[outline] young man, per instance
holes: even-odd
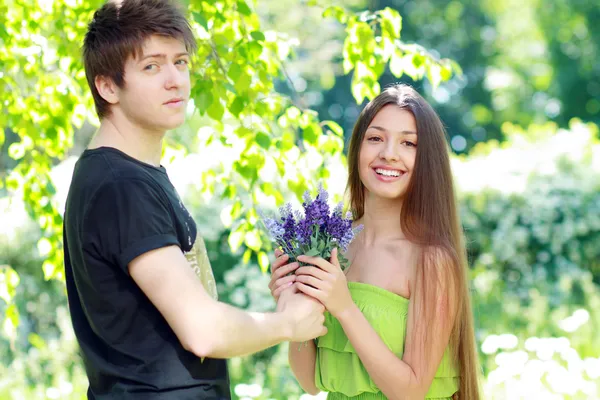
[[[166,0],[124,0],[106,4],[95,13],[84,42],[84,61],[87,78],[101,122],[100,129],[76,164],[66,206],[64,228],[65,271],[71,317],[89,379],[88,399],[230,399],[226,358],[252,353],[285,341],[306,341],[325,333],[322,305],[299,294],[286,297],[275,313],[249,313],[216,301],[203,285],[188,261],[203,243],[196,236],[196,225],[180,200],[159,160],[165,132],[183,123],[190,90],[188,63],[195,46],[191,30],[182,12]],[[210,264],[194,260],[210,274]]]

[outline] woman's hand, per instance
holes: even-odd
[[[331,263],[320,257],[299,256],[298,261],[312,265],[300,267],[296,270],[296,286],[298,290],[320,301],[333,316],[337,318],[345,311],[351,308],[354,304],[348,288],[346,277],[341,268],[337,256],[339,251],[335,248],[332,252]]]
[[[268,286],[275,301],[278,301],[279,297],[284,290],[289,289],[294,290],[292,286],[296,279],[296,275],[285,276],[289,273],[295,271],[300,264],[296,262],[288,264],[284,264],[289,260],[289,256],[277,248],[275,251],[276,260],[271,264],[271,280]]]

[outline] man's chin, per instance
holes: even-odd
[[[166,123],[161,124],[164,129],[168,131],[169,130],[173,130],[178,128],[182,126],[186,121],[185,115],[181,115],[183,116],[177,118],[173,117],[169,119]]]

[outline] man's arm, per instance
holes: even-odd
[[[179,248],[175,246],[169,246],[148,252],[134,259],[129,265],[129,273],[137,284],[165,318],[185,348],[200,357],[227,358],[253,353],[288,340],[303,341],[325,334],[323,306],[301,294],[297,294],[278,304],[278,310],[274,313],[250,313],[214,300],[207,293]]]

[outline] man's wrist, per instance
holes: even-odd
[[[277,320],[278,331],[281,341],[285,341],[288,342],[292,340],[293,336],[293,323],[288,313],[286,313],[283,311],[276,311],[274,316]]]

